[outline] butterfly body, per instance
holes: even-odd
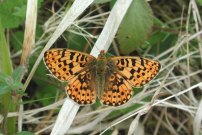
[[[61,81],[68,81],[68,85],[66,87],[67,93],[71,99],[81,105],[86,105],[94,103],[97,96],[103,104],[111,106],[117,106],[121,105],[125,103],[132,97],[133,93],[132,87],[140,87],[147,83],[151,80],[156,76],[160,69],[160,63],[156,61],[148,59],[137,57],[126,56],[120,57],[112,57],[106,58],[104,50],[101,51],[97,59],[94,57],[88,54],[68,49],[57,48],[55,49],[51,49],[46,51],[44,55],[44,60],[46,65],[49,70],[55,77]]]
[[[108,64],[107,60],[108,61],[106,56],[105,55],[104,50],[102,50],[99,55],[96,61],[96,67],[95,71],[96,71],[95,77],[96,91],[98,93],[96,93],[99,99],[100,99],[103,94],[106,83],[107,75],[108,77],[110,73],[111,75],[111,73],[107,64]]]

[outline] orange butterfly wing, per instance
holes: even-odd
[[[122,76],[116,72],[114,72],[114,73],[110,75],[106,81],[106,84],[105,89],[102,96],[101,95],[101,100],[100,100],[103,104],[111,106],[119,106],[125,103],[131,98],[133,94],[133,90],[129,83],[125,80],[124,80]]]
[[[44,55],[44,61],[47,67],[54,77],[61,81],[68,81],[68,85],[66,87],[67,94],[68,94],[70,98],[76,102],[81,105],[85,105],[94,103],[96,99],[95,89],[92,84],[93,83],[91,80],[93,76],[92,75],[89,69],[89,66],[97,59],[92,56],[88,54],[80,52],[67,49],[63,49],[57,48],[55,49],[51,49],[46,51]]]
[[[44,54],[44,61],[46,65],[49,70],[58,80],[63,81],[67,81],[71,79],[73,77],[77,75],[83,70],[88,67],[89,63],[90,63],[96,60],[96,58],[88,54],[75,51],[68,49],[58,48],[54,48],[56,49],[51,49],[46,51]]]
[[[130,57],[124,56],[126,57],[113,57],[109,58],[109,61],[113,62],[113,63],[115,66],[115,70],[129,83],[133,86],[136,87],[140,87],[144,85],[154,78],[158,73],[161,67],[160,63],[157,61],[149,59],[138,57]]]
[[[72,99],[80,105],[85,105],[94,103],[96,100],[96,93],[95,88],[92,81],[93,79],[92,73],[91,73],[89,69],[87,69],[79,74],[79,75],[74,77],[74,78],[70,80],[67,87],[66,86],[67,93],[71,99]]]
[[[131,98],[133,94],[133,90],[132,87],[140,87],[147,83],[155,77],[158,73],[160,69],[160,63],[154,60],[147,59],[138,57],[127,57],[122,56],[124,57],[110,57],[108,60],[108,70],[113,72],[112,74],[106,77],[106,84],[105,89],[102,96],[101,97],[101,102],[106,105],[113,106],[117,106],[121,105],[125,103]]]

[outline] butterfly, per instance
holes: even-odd
[[[80,105],[86,105],[94,103],[97,96],[104,105],[115,106],[119,106],[126,103],[132,97],[133,93],[132,87],[140,87],[146,84],[155,77],[158,73],[161,67],[160,63],[157,61],[149,59],[139,57],[127,56],[122,56],[106,57],[104,50],[102,50],[97,58],[86,53],[81,52],[68,49],[58,48],[47,50],[44,54],[44,61],[46,66],[54,77],[61,81],[68,81],[66,88],[65,88],[69,97],[74,101]]]

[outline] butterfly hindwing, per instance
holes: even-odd
[[[108,60],[112,62],[113,62],[115,70],[117,70],[118,73],[133,86],[136,87],[140,87],[147,83],[155,77],[158,73],[160,69],[160,63],[154,60],[142,58],[140,57],[112,57]]]
[[[119,106],[125,103],[132,97],[133,93],[132,87],[131,87],[127,81],[123,79],[123,77],[116,72],[114,72],[107,78],[106,79],[106,85],[102,96],[101,97],[101,102],[106,105],[113,106]]]
[[[69,80],[80,73],[83,69],[87,67],[91,62],[96,60],[97,59],[88,54],[71,50],[70,49],[56,48],[57,49],[53,49],[47,50],[44,54],[44,61],[49,70],[55,77],[61,81],[65,81]]]
[[[96,93],[94,85],[92,83],[93,77],[91,71],[88,69],[82,72],[78,75],[73,78],[68,82],[68,86],[66,88],[67,94],[68,94],[70,98],[76,102],[81,105],[85,105],[94,103],[96,100]]]

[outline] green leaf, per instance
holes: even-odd
[[[83,36],[72,33],[69,33],[68,38],[68,44],[69,48],[76,50],[81,51],[83,50],[85,43],[86,45],[86,40]],[[79,32],[76,30],[75,30],[75,31]]]
[[[5,83],[6,85],[6,78],[9,78],[10,76],[5,74],[1,72],[0,73],[0,84],[4,84]]]
[[[34,135],[34,133],[26,131],[21,131],[23,132],[18,132],[17,135]]]
[[[16,94],[23,95],[23,96],[27,96],[27,95],[24,90],[20,89],[18,90],[16,90]]]
[[[202,0],[198,0],[199,5],[202,6]]]
[[[152,45],[153,45],[149,52],[149,54],[153,54],[155,55],[160,53],[158,52],[163,52],[167,50],[171,47],[175,45],[177,41],[178,37],[177,39],[177,35],[169,32],[158,31],[154,33],[153,34],[148,40],[148,42]],[[160,45],[161,47],[158,46]]]
[[[24,5],[20,7],[15,7],[14,9],[16,12],[12,14],[15,15],[17,17],[24,18],[26,14],[25,15],[26,11],[26,5]]]
[[[9,92],[10,92],[9,86],[4,85],[0,85],[0,96],[1,96]]]
[[[144,0],[134,0],[128,10],[119,28],[117,37],[119,42],[120,42],[120,48],[122,52],[122,53],[127,54],[133,51],[141,45],[146,39],[148,35],[148,34],[151,30],[153,23],[153,17],[151,9],[147,2]]]
[[[36,90],[37,94],[36,92],[36,98],[39,99],[45,99],[43,100],[39,101],[44,105],[42,106],[46,106],[54,102],[57,94],[57,92],[59,92],[57,88],[56,90],[56,87],[48,85],[47,85],[43,87],[41,87],[37,89]]]
[[[20,81],[20,77],[22,76],[26,69],[24,68],[26,67],[20,66],[16,68],[12,74],[12,77],[14,81]]]
[[[19,26],[23,21],[25,19],[26,7],[26,0],[7,0],[2,2],[1,1],[0,8],[0,19],[2,22],[2,24],[4,28],[15,28]]]
[[[23,85],[21,82],[15,81],[10,87],[11,90],[16,90],[14,91],[21,89],[22,89]]]
[[[0,73],[0,96],[4,95],[4,94],[12,91],[16,91],[22,88],[23,86],[23,85],[20,81],[19,83],[19,79],[17,79],[19,76],[20,68],[18,68],[12,75],[12,76],[7,75],[3,73]],[[14,77],[14,78],[12,77],[13,75]],[[13,80],[16,79],[18,80]]]
[[[12,83],[12,78],[10,76],[0,72],[0,96],[4,95],[4,94],[9,92],[10,91],[9,86],[10,88],[10,83]]]
[[[10,36],[12,36],[10,41],[11,43],[11,45],[14,50],[12,50],[16,52],[22,50],[22,46],[24,37],[24,33],[21,31],[13,31],[12,35]]]

